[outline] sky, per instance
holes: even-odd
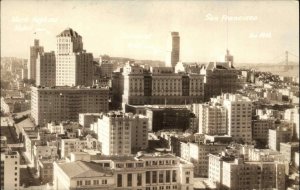
[[[40,40],[40,44],[44,47],[45,51],[56,51],[56,36],[65,29],[69,27],[76,31],[82,36],[84,48],[95,57],[105,54],[112,56],[148,60],[165,60],[167,44],[167,39],[171,31],[179,31],[180,39],[180,60],[184,62],[198,62],[223,61],[227,47],[237,63],[261,63],[272,62],[276,63],[284,60],[284,54],[286,50],[294,54],[289,60],[293,61],[299,60],[299,14],[297,1],[189,1],[128,1],[98,1],[94,0],[80,1],[63,0],[57,1],[1,0],[1,57],[10,56],[24,58],[29,58],[29,50],[35,38]]]

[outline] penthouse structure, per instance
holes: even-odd
[[[98,119],[97,125],[97,129],[93,129],[98,135],[98,139],[102,145],[102,153],[106,155],[128,155],[132,153],[137,151],[146,149],[148,146],[148,118],[144,116],[140,115],[133,115],[132,113],[112,112],[108,112],[110,113],[104,114],[102,118]]]
[[[80,86],[74,87],[58,86],[56,87],[31,87],[31,115],[36,125],[41,125],[53,121],[59,122],[68,120],[73,121],[78,121],[78,113],[95,112],[107,112],[108,110],[109,89],[105,87],[99,87],[95,86],[91,87],[84,87]]]
[[[36,69],[36,85],[39,86],[49,86],[47,87],[55,86],[56,84],[56,60],[54,51],[51,52],[39,53],[37,58]]]
[[[93,57],[92,53],[87,53],[83,49],[83,45],[82,38],[77,32],[70,28],[67,28],[57,36],[57,43],[56,66],[56,86],[65,86],[63,85],[71,86],[84,85],[88,86],[92,85],[94,72]]]
[[[127,63],[124,67],[121,75],[115,75],[114,79],[122,82],[117,81],[113,82],[113,89],[117,87],[124,90],[120,91],[115,91],[114,94],[115,99],[122,99],[123,104],[139,105],[152,104],[181,104],[198,103],[203,102],[204,94],[204,75],[196,74],[178,73],[174,73],[173,68],[167,67],[153,67],[148,70],[140,66],[131,63]]]
[[[216,184],[218,188],[225,189],[232,189],[236,190],[241,189],[272,189],[285,190],[285,165],[282,163],[273,162],[255,161],[245,161],[241,158],[237,158],[224,154],[220,156],[220,155],[209,154],[209,181]]]
[[[122,189],[139,190],[168,189],[173,190],[178,189],[193,190],[193,166],[191,163],[169,154],[159,155],[143,154],[145,155],[129,156],[104,156],[92,161],[76,161],[68,163],[62,163],[54,162],[54,190],[67,189],[98,189],[113,190]]]

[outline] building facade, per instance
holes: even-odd
[[[54,190],[84,189],[127,190],[160,190],[164,189],[175,190],[179,189],[184,190],[193,190],[193,165],[190,163],[172,155],[167,154],[165,155],[140,155],[135,157],[133,156],[105,156],[93,161],[78,161],[67,163],[54,163]]]
[[[239,190],[242,189],[272,189],[285,190],[285,166],[283,163],[271,162],[256,162],[252,161],[248,162],[245,161],[241,158],[237,158],[226,155],[218,156],[220,155],[209,154],[209,178],[210,182],[215,183],[218,188],[225,189]]]
[[[200,104],[199,107],[199,133],[201,134],[214,135],[223,135],[227,134],[226,115],[226,109],[220,105],[208,104]]]
[[[92,85],[94,72],[93,57],[92,53],[87,53],[83,50],[83,46],[82,37],[75,31],[70,28],[67,28],[57,36],[57,43],[56,66],[56,85],[59,86],[65,86],[63,85],[72,86],[83,85],[88,86]]]
[[[34,42],[34,46],[31,46],[30,49],[30,55],[28,67],[28,79],[36,80],[36,70],[37,58],[39,53],[43,53],[44,52],[44,48],[43,47],[39,45],[39,40],[35,39]]]
[[[17,151],[5,150],[7,151],[3,152],[2,153],[3,147],[1,147],[1,189],[18,190],[20,189],[20,157]]]
[[[176,68],[175,67],[178,62],[179,62],[180,58],[180,37],[178,32],[171,32],[171,34],[168,39],[167,46],[167,50],[166,61],[165,65],[168,67]]]
[[[49,87],[57,85],[56,84],[56,60],[54,51],[51,52],[39,53],[37,58],[36,65],[36,85],[39,86],[45,86]]]
[[[134,64],[127,63],[123,69],[122,77],[117,78],[115,75],[114,79],[117,80],[118,79],[123,81],[123,91],[118,93],[122,93],[122,103],[125,104],[137,105],[154,104],[182,104],[199,103],[203,102],[204,96],[204,75],[196,74],[178,73],[174,73],[173,69],[169,67],[153,67],[148,70]],[[113,89],[117,87],[119,83],[116,80],[113,84]]]
[[[128,155],[132,153],[137,151],[146,149],[148,146],[148,120],[145,116],[139,115],[134,115],[130,113],[114,112],[110,112],[103,115],[102,119],[98,119],[96,132],[98,135],[98,139],[102,146],[102,153],[105,155]]]
[[[68,120],[73,121],[78,121],[78,113],[97,112],[95,113],[103,112],[107,112],[108,110],[109,89],[105,87],[94,87],[51,87],[53,88],[45,87],[31,87],[31,115],[36,125],[41,125],[53,121],[59,122]]]

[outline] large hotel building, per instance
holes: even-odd
[[[58,122],[67,120],[74,121],[78,121],[78,113],[84,113],[93,112],[91,113],[107,112],[108,110],[109,89],[105,87],[83,87],[79,86],[75,87],[59,86],[61,87],[31,87],[31,115],[36,125],[45,124],[49,122],[54,121]]]
[[[94,68],[93,67],[93,56],[91,53],[87,53],[83,48],[82,38],[77,32],[72,30],[71,28],[67,28],[67,29],[60,33],[57,37],[57,43],[56,66],[56,86],[62,86],[66,85],[69,86],[86,85],[87,86],[92,85]]]
[[[117,89],[113,92],[115,98],[119,100],[119,102],[121,98],[123,104],[139,105],[152,104],[188,104],[193,102],[198,103],[203,102],[204,98],[204,75],[195,74],[179,73],[174,73],[173,68],[171,67],[152,67],[149,69],[145,69],[137,64],[127,63],[123,69],[123,73],[118,75],[116,74],[113,79],[120,81],[113,81],[113,89]]]

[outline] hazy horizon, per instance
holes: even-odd
[[[222,1],[89,1],[27,1],[16,0],[12,1],[1,1],[1,57],[12,57],[29,58],[29,47],[33,45],[33,39],[37,38],[46,51],[56,51],[56,36],[66,28],[70,27],[81,35],[83,39],[84,48],[87,52],[91,52],[95,58],[102,54],[107,54],[113,57],[123,57],[142,60],[155,60],[164,61],[167,39],[170,31],[178,31],[181,39],[180,57],[182,62],[199,62],[222,61],[226,52],[227,47],[234,56],[235,62],[242,63],[276,63],[284,60],[284,53],[286,49],[297,56],[289,56],[290,61],[297,61],[299,56],[299,22],[298,1],[244,1],[240,2]],[[228,22],[228,46],[226,26]],[[229,17],[227,17],[227,7]],[[233,20],[237,18],[241,20]]]

